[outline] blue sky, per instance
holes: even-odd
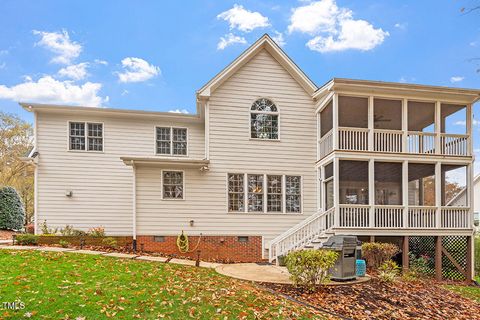
[[[19,100],[28,101],[99,105],[109,107],[166,111],[177,110],[191,113],[195,111],[195,91],[200,87],[264,33],[281,40],[283,48],[318,86],[335,77],[341,77],[475,88],[480,88],[480,60],[469,61],[473,58],[480,58],[480,11],[462,15],[461,8],[476,5],[477,1],[336,1],[332,0],[310,1],[47,1],[3,0],[0,6],[0,110],[16,113],[31,122],[31,116],[15,104]],[[480,124],[474,129],[477,137],[480,133]],[[475,149],[480,152],[479,141],[475,141]],[[474,108],[480,119],[479,105]]]

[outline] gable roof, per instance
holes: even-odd
[[[302,87],[310,96],[317,90],[317,86],[308,77],[293,61],[275,42],[268,34],[265,34],[260,38],[231,63],[201,88],[197,92],[197,97],[201,99],[203,98],[207,98],[224,82],[249,61],[259,52],[263,49],[267,50],[286,70]]]

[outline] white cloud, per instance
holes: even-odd
[[[159,67],[155,66],[140,58],[132,57],[127,57],[121,61],[124,72],[122,73],[117,73],[120,82],[126,83],[133,82],[141,82],[146,81],[160,74],[161,72]]]
[[[6,67],[6,63],[4,62],[2,63],[0,63],[0,70],[5,68]]]
[[[73,59],[77,58],[80,54],[82,50],[82,46],[76,42],[71,41],[68,33],[65,29],[61,32],[47,32],[34,30],[33,33],[42,37],[36,44],[46,48],[56,54],[56,55],[51,61],[55,63],[66,64],[70,64]]]
[[[353,12],[347,8],[339,8],[334,0],[320,0],[293,9],[288,28],[289,33],[296,32],[306,33],[314,37],[307,42],[307,47],[314,51],[323,52],[341,51],[352,49],[364,51],[370,50],[381,44],[389,34],[380,28],[375,28],[370,22],[363,20],[357,20],[353,19]]]
[[[121,94],[123,96],[130,94],[129,93],[129,91],[127,90],[123,90]]]
[[[89,67],[89,63],[85,62],[74,65],[70,65],[66,67],[62,68],[58,71],[58,74],[63,77],[68,78],[75,80],[81,80],[88,76],[87,68]]]
[[[34,83],[30,77],[25,76],[25,82],[9,87],[4,85],[0,85],[0,99],[5,99],[19,101],[58,104],[69,104],[96,107],[100,106],[104,102],[108,102],[108,97],[102,98],[98,94],[102,86],[100,83],[87,82],[81,85],[76,85],[69,81],[59,81],[49,76],[43,76]]]
[[[247,42],[245,38],[243,37],[233,35],[235,34],[230,33],[221,38],[220,36],[220,40],[217,45],[217,49],[219,50],[223,50],[227,47],[234,44],[246,44]]]
[[[189,114],[189,111],[185,109],[176,109],[172,110],[167,111],[171,113],[185,114]]]
[[[261,13],[247,10],[241,5],[234,4],[233,8],[232,8],[217,15],[217,19],[228,21],[230,29],[237,29],[244,32],[249,32],[257,28],[266,27],[270,25],[268,17],[263,16]]]
[[[396,28],[402,30],[406,30],[408,25],[408,23],[404,23],[406,22],[402,23],[397,23],[393,26]]]
[[[466,126],[466,121],[464,120],[460,120],[453,123],[456,125],[462,126]],[[472,124],[474,126],[480,126],[480,121],[475,119],[473,119]]]
[[[108,62],[104,60],[99,59],[95,59],[94,62],[94,63],[104,65],[108,65]]]
[[[275,31],[274,30],[275,35],[271,38],[281,47],[283,47],[286,43],[283,33],[282,33]]]
[[[462,76],[453,76],[450,78],[450,82],[453,83],[455,83],[460,82],[464,80],[464,77]]]
[[[470,46],[475,47],[479,44],[478,43],[477,41],[473,41],[469,43]]]

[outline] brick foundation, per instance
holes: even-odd
[[[163,242],[154,241],[155,236],[137,236],[137,249],[149,252],[157,252],[169,255],[174,254],[179,257],[188,257],[194,259],[197,257],[197,250],[200,250],[200,259],[204,261],[233,262],[258,262],[262,261],[262,236],[248,236],[248,242],[243,242],[239,241],[239,237],[235,236],[202,236],[199,243],[199,236],[188,236],[189,246],[189,250],[194,252],[185,253],[181,253],[177,246],[177,236],[163,236]],[[198,242],[198,248],[194,250],[197,245]]]

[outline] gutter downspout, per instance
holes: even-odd
[[[136,169],[134,161],[131,161],[132,167],[132,229],[133,245],[133,251],[136,252],[137,246],[137,242],[136,238],[137,234],[136,225]]]
[[[40,164],[35,164],[34,169],[34,234],[38,234],[38,180],[38,165]],[[38,138],[37,125],[38,127],[37,113],[38,112],[34,111],[34,150],[38,152]]]

